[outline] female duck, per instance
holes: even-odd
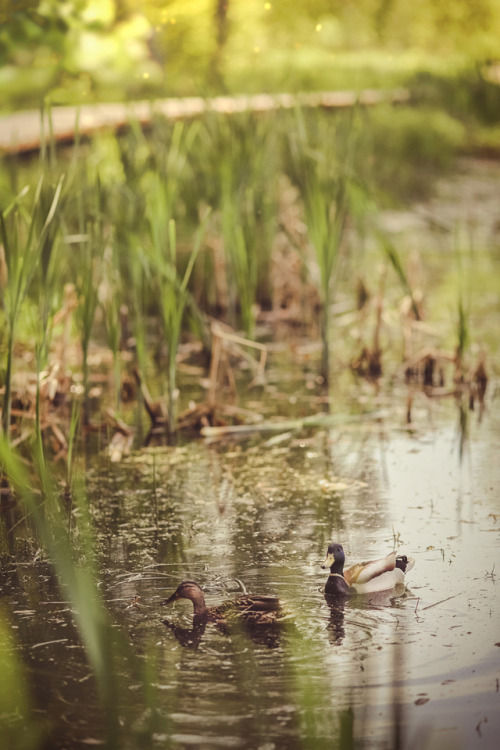
[[[203,592],[199,585],[193,581],[186,581],[181,583],[173,594],[160,604],[167,605],[182,598],[193,601],[193,623],[210,621],[220,624],[226,624],[237,621],[242,621],[249,625],[267,625],[276,624],[287,619],[287,613],[283,610],[278,597],[262,595],[243,595],[234,600],[227,601],[218,606],[207,608]]]
[[[396,555],[395,551],[382,558],[377,560],[356,564],[344,571],[345,556],[343,548],[340,544],[332,543],[328,547],[326,559],[321,568],[330,568],[330,574],[325,586],[325,594],[329,596],[350,595],[354,593],[367,594],[389,590],[405,583],[405,574],[414,567],[414,559],[403,555]]]

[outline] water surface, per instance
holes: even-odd
[[[498,442],[500,415],[494,398],[480,422],[472,412],[465,429],[453,404],[432,404],[432,426],[409,431],[389,418],[286,436],[282,443],[263,437],[237,443],[194,442],[184,446],[139,450],[115,467],[102,454],[88,474],[98,537],[102,592],[115,621],[142,660],[147,652],[155,670],[150,680],[160,721],[152,746],[191,747],[277,748],[349,746],[373,748],[411,747],[494,748],[500,728],[500,646],[498,586],[500,520]],[[71,614],[45,564],[32,562],[33,550],[26,550],[26,560],[10,561],[3,573],[2,596],[30,671],[40,715],[51,717],[53,747],[84,746],[103,740],[95,684],[73,625]],[[225,634],[209,623],[203,633],[191,633],[191,604],[182,601],[166,611],[159,603],[184,579],[195,579],[204,587],[209,605],[242,591],[279,594],[291,612],[290,622],[280,632],[252,638],[246,633]],[[342,542],[349,562],[381,556],[396,547],[416,559],[405,590],[352,599],[331,608],[323,598],[324,572],[320,567],[329,540]],[[124,662],[121,680],[133,697],[140,684]],[[145,718],[131,698],[138,724]]]

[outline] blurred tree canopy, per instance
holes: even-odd
[[[162,78],[161,68],[151,57],[148,45],[152,35],[151,25],[144,14],[138,13],[119,14],[120,4],[109,0],[0,0],[0,88],[6,98],[14,105],[29,103],[37,106],[47,98],[56,103],[84,101],[102,89],[108,96],[113,93],[117,97],[139,93],[150,80],[160,82]]]
[[[403,68],[425,66],[439,58],[444,65],[465,59],[482,62],[500,57],[500,0],[420,0],[411,4],[406,0],[295,0],[293,4],[283,0],[111,0],[0,0],[0,87],[8,107],[38,103],[48,96],[55,102],[151,95],[155,96],[317,88],[379,84],[378,71],[390,86],[395,73]],[[359,81],[351,71],[364,69]]]

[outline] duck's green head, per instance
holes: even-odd
[[[332,568],[335,564],[342,570],[345,560],[345,556],[343,548],[340,544],[336,543],[331,543],[328,547],[327,551],[327,555],[325,560],[321,567],[324,569],[327,568]]]

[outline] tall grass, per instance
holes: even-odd
[[[105,247],[102,260],[102,271],[98,291],[98,300],[103,311],[108,343],[113,359],[113,381],[115,397],[115,409],[120,407],[121,377],[120,349],[122,334],[121,322],[122,290],[122,282],[120,274],[117,246],[113,236],[111,236],[109,244]]]
[[[83,404],[85,425],[90,421],[89,387],[89,350],[98,302],[98,292],[102,269],[102,259],[105,246],[103,232],[103,226],[100,216],[88,222],[86,234],[82,236],[79,248],[78,269],[76,273],[76,288],[79,300],[79,304],[76,310],[76,317],[80,339],[82,355],[82,365],[84,396]]]
[[[148,254],[152,285],[157,301],[157,310],[162,322],[165,341],[167,345],[168,371],[168,427],[170,435],[175,432],[176,359],[186,304],[188,300],[188,285],[200,247],[209,212],[205,214],[190,250],[186,268],[183,274],[178,262],[176,215],[182,213],[180,192],[187,165],[187,161],[198,131],[197,123],[187,126],[179,122],[174,127],[167,145],[153,140],[158,146],[158,151],[151,151],[151,161],[156,164],[156,169],[147,171],[140,180],[140,187],[145,197],[145,213],[149,238]],[[190,305],[195,302],[190,298]]]
[[[175,432],[176,418],[176,379],[177,367],[176,360],[185,309],[188,298],[188,283],[192,273],[194,265],[200,249],[210,212],[207,212],[197,232],[192,245],[187,265],[183,275],[178,269],[176,224],[174,220],[170,219],[168,227],[168,241],[163,252],[158,252],[155,257],[160,297],[160,307],[164,333],[167,346],[168,368],[168,427],[171,435]]]
[[[127,291],[126,308],[127,322],[129,321],[134,344],[135,356],[135,364],[141,382],[145,382],[148,357],[147,324],[147,313],[150,296],[149,291],[152,285],[152,270],[143,251],[143,246],[139,237],[131,236],[126,246],[128,250],[120,260],[122,272],[120,276],[122,283]],[[142,435],[143,424],[142,419],[142,394],[139,388],[138,395],[138,434]]]
[[[192,157],[194,179],[201,194],[216,213],[220,223],[220,233],[223,244],[228,293],[228,299],[217,300],[221,308],[228,306],[232,324],[243,329],[247,335],[252,338],[255,322],[255,309],[258,299],[265,304],[269,303],[269,274],[272,238],[271,230],[274,225],[273,209],[276,202],[275,192],[277,172],[277,142],[278,124],[272,119],[263,120],[249,113],[225,118],[213,115],[206,118],[200,133],[198,148]]]
[[[464,297],[461,289],[458,290],[457,305],[457,321],[456,325],[457,331],[456,358],[457,366],[457,370],[461,370],[463,362],[464,355],[469,345],[470,340],[469,321],[469,315],[464,301]]]
[[[229,259],[233,279],[236,290],[241,319],[241,324],[247,336],[252,337],[255,320],[255,304],[258,279],[257,256],[254,250],[255,246],[256,227],[251,194],[247,195],[248,205],[243,205],[240,209],[235,205],[233,196],[230,189],[229,181],[226,176],[223,181],[223,193],[221,211],[221,227],[226,257]]]
[[[362,118],[356,110],[346,116],[300,111],[276,116],[241,114],[222,117],[212,112],[196,122],[171,125],[156,119],[147,136],[135,122],[124,137],[99,136],[93,145],[82,144],[78,136],[63,179],[53,177],[65,157],[46,145],[39,163],[33,199],[26,187],[1,212],[1,232],[4,254],[0,276],[5,317],[5,393],[1,429],[8,431],[17,328],[26,295],[39,310],[38,370],[45,368],[50,341],[50,322],[65,282],[75,285],[80,303],[75,315],[74,335],[81,340],[84,393],[89,391],[89,348],[96,333],[94,322],[100,305],[106,328],[108,349],[113,353],[115,392],[120,393],[120,308],[125,302],[135,340],[138,369],[144,379],[150,341],[146,336],[146,320],[159,320],[166,347],[170,430],[175,427],[176,355],[189,310],[197,319],[197,335],[208,345],[201,307],[254,335],[257,305],[271,306],[273,239],[282,228],[278,207],[279,179],[285,171],[298,189],[309,243],[301,268],[291,270],[300,306],[309,305],[315,319],[317,296],[320,308],[321,353],[320,372],[326,384],[331,376],[334,340],[333,309],[345,259],[353,244],[351,226],[376,236],[405,293],[411,296],[415,317],[419,318],[419,309],[403,261],[392,238],[382,235],[367,218],[370,197],[364,182],[370,155],[363,127],[378,118]],[[302,277],[305,267],[318,292],[307,299]],[[201,249],[200,223],[208,235],[202,262],[194,263]],[[297,244],[290,233],[293,250],[304,248],[301,224]],[[459,300],[458,316],[464,330],[465,304]],[[84,421],[89,421],[89,401],[84,398]],[[207,224],[207,207],[213,211]],[[412,115],[412,132],[417,128]]]
[[[377,233],[379,241],[383,254],[393,269],[403,289],[408,296],[411,302],[411,307],[416,320],[421,320],[420,312],[411,283],[405,268],[400,254],[396,246],[387,233],[378,229]]]
[[[301,111],[297,111],[296,128],[289,136],[287,144],[290,176],[299,189],[303,204],[308,236],[313,249],[319,276],[317,283],[321,307],[321,330],[322,352],[320,370],[324,383],[328,384],[330,376],[331,340],[331,306],[333,301],[341,247],[349,213],[349,184],[353,176],[351,166],[351,151],[353,146],[348,135],[337,126],[324,128],[315,133]]]
[[[465,241],[462,228],[457,226],[454,231],[454,249],[457,278],[457,293],[455,319],[456,332],[455,336],[456,340],[455,349],[456,354],[455,361],[455,377],[458,381],[463,378],[464,358],[471,342],[470,321],[471,294],[470,275],[470,269],[473,259],[474,244],[472,234]]]
[[[3,301],[8,331],[5,382],[5,390],[2,413],[2,430],[5,435],[9,436],[14,346],[22,305],[29,291],[40,265],[42,270],[42,278],[47,276],[50,263],[50,256],[53,248],[62,186],[62,177],[49,198],[43,193],[44,183],[42,176],[38,183],[31,206],[27,208],[24,199],[29,192],[29,187],[24,188],[10,205],[0,212],[0,226],[3,245],[4,271],[2,275],[3,293]],[[45,349],[46,321],[42,334],[42,340]],[[42,305],[42,316],[46,315],[47,305]]]
[[[51,318],[62,297],[61,278],[60,238],[62,218],[65,210],[65,197],[63,192],[65,176],[61,175],[58,180],[55,192],[47,185],[43,185],[40,194],[40,204],[42,216],[51,217],[45,230],[41,234],[40,239],[41,245],[39,259],[39,284],[38,288],[40,321],[40,340],[41,362],[42,366],[46,366],[50,336],[50,330]]]
[[[145,239],[150,235],[149,217],[150,205],[155,203],[154,186],[150,184],[151,173],[159,174],[158,162],[166,146],[167,139],[147,138],[136,120],[131,120],[129,133],[120,138],[116,138],[109,134],[102,135],[99,141],[97,162],[103,176],[104,210],[109,227],[109,235],[105,246],[99,292],[99,301],[102,308],[108,343],[113,355],[115,400],[118,407],[122,364],[119,350],[122,344],[132,344],[135,356],[135,366],[140,374],[141,382],[145,380],[148,357],[147,344],[147,316],[159,313],[153,294],[155,274],[149,248]]]

